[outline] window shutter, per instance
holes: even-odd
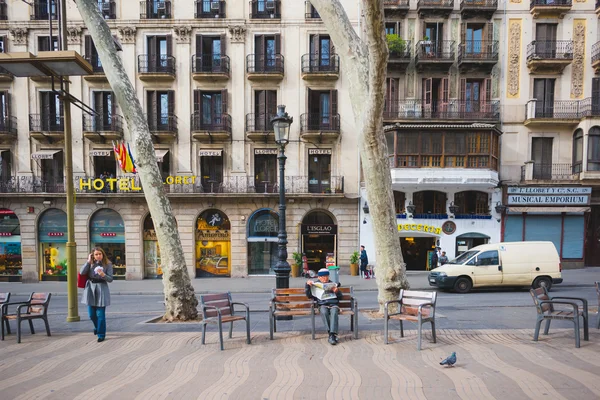
[[[413,205],[415,205],[416,206],[415,213],[420,214],[424,212],[423,209],[423,192],[416,192],[418,193],[413,193]]]
[[[338,112],[338,101],[337,90],[332,90],[330,91],[331,101],[331,114],[334,119],[335,117],[335,116]]]
[[[443,103],[448,103],[449,101],[449,82],[447,77],[441,79],[441,98]]]
[[[87,59],[90,60],[92,55],[92,39],[90,35],[85,35],[84,42],[84,53]]]
[[[172,35],[166,35],[167,52],[167,56],[172,56],[173,52],[172,47]]]
[[[117,104],[116,97],[114,93],[114,92],[110,91],[112,92],[108,92],[109,97],[110,95],[111,105],[111,115],[115,115],[116,114]]]
[[[462,23],[461,26],[461,44],[465,45],[466,43],[466,35],[467,23]]]
[[[256,99],[255,109],[255,113],[258,114],[257,117],[265,113],[266,105],[266,91],[262,90],[255,93]]]
[[[156,117],[158,113],[158,104],[157,97],[158,95],[156,91],[150,91],[152,92],[148,92],[149,96],[148,98],[149,102],[149,108],[148,115],[154,126],[156,125]]]
[[[275,38],[275,53],[276,55],[280,55],[281,53],[281,36],[282,35],[278,34],[274,36]]]
[[[424,104],[427,105],[431,106],[432,99],[431,95],[432,85],[432,78],[424,78],[423,81],[423,95]]]
[[[256,35],[255,38],[255,56],[264,56],[264,35]],[[256,62],[258,60],[255,60],[255,64]]]
[[[102,93],[103,92],[98,91],[94,92],[94,102],[93,106],[95,111],[99,114],[101,114],[97,117],[101,118],[103,116],[104,106],[102,97]]]
[[[273,116],[277,114],[277,92],[273,90],[272,90],[267,91],[266,113],[269,114],[269,121],[271,116]]]
[[[466,102],[466,78],[461,78],[460,81],[460,100],[464,102],[465,100]]]
[[[175,114],[175,91],[171,90],[170,90],[166,93],[168,93],[168,110],[169,116],[174,116]]]
[[[202,53],[202,39],[203,41],[202,35],[198,35],[200,34],[196,35],[196,56],[197,58],[201,57]]]
[[[311,35],[311,52],[310,50],[311,55],[318,56],[319,52],[319,35],[315,34],[316,35]]]
[[[156,52],[157,54],[156,47],[157,47],[156,42],[156,37],[154,36],[148,36],[147,39],[148,56],[148,60],[149,62],[156,57]]]
[[[221,34],[220,38],[221,52],[220,54],[223,56],[227,54],[226,49],[226,38],[227,38],[226,34]]]
[[[202,111],[201,102],[201,91],[199,90],[194,90],[193,93],[193,105],[194,113],[198,113],[198,115],[201,115]]]
[[[221,105],[222,113],[225,114],[227,113],[228,103],[228,93],[227,89],[223,89],[222,91],[221,89]]]
[[[592,78],[592,97],[596,102],[600,101],[600,78]]]

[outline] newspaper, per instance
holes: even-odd
[[[333,299],[337,298],[336,294],[332,291],[337,287],[337,284],[332,282],[325,283],[319,282],[313,282],[311,289],[311,294],[316,298],[320,300],[326,300]]]

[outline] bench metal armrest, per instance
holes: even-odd
[[[588,306],[588,302],[587,299],[583,298],[569,297],[558,296],[554,297],[550,298],[552,299],[549,299],[553,301],[557,299],[566,300],[571,300],[580,301],[583,303],[584,309],[585,310],[587,310]]]
[[[389,314],[389,305],[393,303],[395,303],[399,304],[399,310],[401,310],[402,301],[400,300],[390,300],[392,301],[387,301],[384,305],[384,319],[387,320],[389,316],[402,314],[401,313],[401,311],[397,312],[398,313]]]
[[[578,304],[574,302],[561,301],[547,300],[543,300],[539,302],[540,309],[543,304],[556,304],[569,305],[573,307],[575,315],[576,314],[578,313]]]
[[[231,305],[234,312],[235,312],[235,305],[239,305],[245,307],[247,314],[250,311],[249,308],[248,304],[241,302],[231,302]]]
[[[421,314],[422,312],[422,308],[425,307],[431,307],[433,311],[434,310],[435,310],[433,303],[429,302],[431,303],[424,303],[418,306],[418,314]]]
[[[9,305],[25,305],[29,306],[30,305],[30,301],[28,300],[29,301],[14,302],[4,303],[0,306],[0,310],[2,313],[3,314],[7,314],[7,310]]]

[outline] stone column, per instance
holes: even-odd
[[[82,111],[72,104],[71,109],[72,152],[73,156],[73,176],[85,175],[85,159],[86,155],[84,149],[84,144],[82,128]],[[82,39],[81,41],[82,26],[71,26],[67,28],[68,50],[76,51],[81,54],[81,49]],[[84,101],[82,84],[83,78],[80,76],[73,76],[69,78],[71,82],[69,89],[70,94],[79,100]]]
[[[229,26],[230,38],[230,44],[227,49],[230,60],[244,60],[243,63],[237,63],[231,66],[231,92],[235,91],[231,97],[231,104],[229,108],[232,118],[232,131],[233,141],[231,151],[231,175],[245,174],[245,162],[246,156],[244,143],[245,131],[245,114],[246,110],[244,101],[245,97],[246,79],[245,81],[246,63],[245,45],[246,27],[243,25]]]
[[[174,158],[177,164],[177,175],[192,175],[192,160],[196,159],[192,156],[192,152],[187,149],[193,148],[191,141],[190,128],[190,117],[193,105],[189,100],[191,95],[190,90],[192,86],[190,73],[191,69],[190,63],[192,51],[190,47],[192,28],[189,26],[174,26],[176,44],[174,53],[176,57],[177,73],[177,88],[184,88],[176,93],[177,97],[175,103],[177,115],[178,133],[178,144],[175,150],[176,154]]]

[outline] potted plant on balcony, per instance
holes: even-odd
[[[386,37],[388,48],[391,56],[398,57],[402,56],[406,50],[406,41],[402,39],[399,35],[395,34],[387,34]]]
[[[298,252],[293,252],[292,256],[294,261],[292,265],[291,266],[291,273],[292,277],[299,277],[300,275],[300,268],[302,264],[302,254]]]
[[[351,276],[358,276],[358,262],[360,255],[358,251],[355,251],[351,254],[350,259],[350,268]]]

